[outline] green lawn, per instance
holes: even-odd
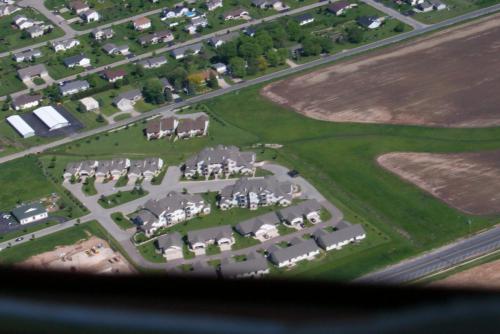
[[[120,212],[116,212],[111,214],[111,217],[116,224],[123,230],[126,230],[135,227],[135,225],[127,218]]]
[[[93,177],[91,178],[86,178],[84,182],[82,182],[82,190],[86,196],[93,196],[97,194],[97,191],[95,187],[95,178]]]
[[[154,240],[151,241],[143,244],[137,247],[140,253],[146,260],[157,263],[162,263],[166,262],[166,260],[164,256],[156,251],[156,246],[155,248]]]
[[[97,202],[104,208],[112,208],[120,205],[137,199],[145,196],[149,193],[144,190],[134,190],[128,191],[122,191],[124,192],[118,191],[117,193],[107,196],[101,196]]]
[[[11,264],[21,262],[32,256],[54,250],[57,246],[61,246],[74,244],[79,241],[88,239],[92,235],[102,238],[106,240],[108,239],[104,231],[97,221],[93,221],[75,226],[62,231],[40,238],[35,239],[23,244],[15,246],[5,249],[0,252],[0,263],[5,264]]]

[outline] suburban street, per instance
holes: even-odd
[[[10,161],[30,154],[34,154],[90,136],[124,126],[158,114],[170,115],[179,108],[203,101],[248,87],[284,77],[302,71],[343,59],[385,46],[394,44],[488,14],[494,13],[500,10],[500,4],[469,13],[431,25],[413,24],[414,30],[336,54],[324,57],[314,61],[276,72],[254,79],[246,81],[202,95],[196,96],[181,102],[172,104],[113,124],[96,129],[79,133],[47,144],[38,146],[10,155],[0,158],[0,163]],[[494,228],[485,232],[469,237],[433,251],[365,276],[356,281],[360,282],[381,283],[379,282],[400,283],[411,281],[474,257],[493,251],[500,247],[500,228]],[[114,236],[133,260],[141,266],[153,269],[164,269],[172,265],[150,263],[141,256],[130,240],[131,234],[127,231],[122,231],[111,219],[108,211],[101,208],[88,207],[93,214],[80,218],[82,222],[97,219],[110,234]],[[26,235],[24,240],[15,244],[26,243],[33,233],[38,238],[73,226],[77,221],[74,220]],[[308,188],[308,182],[300,177],[292,181],[300,184],[305,193],[314,198],[319,195],[318,199],[323,205],[328,205],[319,193],[314,193],[314,187]],[[169,169],[160,190],[163,194],[177,186],[181,183],[169,183],[176,172]],[[279,178],[288,177],[284,168],[273,165],[265,166]],[[341,213],[335,211],[335,207],[329,205],[328,210],[332,210],[332,220],[323,224],[339,222],[342,218]],[[217,33],[199,37],[201,40],[193,40],[170,48],[192,44],[211,37]],[[112,212],[129,209],[138,202],[125,203],[128,207],[113,207]],[[309,9],[324,5],[324,2],[296,9],[297,13]],[[284,15],[294,14],[294,10],[265,19],[268,21]],[[260,22],[249,22],[244,25],[231,28],[237,30]],[[398,17],[399,13],[392,13],[384,6],[386,14]],[[190,190],[190,182],[183,182],[181,187]],[[158,194],[153,190],[144,188],[150,192],[149,196],[154,196]],[[224,253],[225,256],[234,255],[238,252],[229,251]],[[7,247],[9,240],[0,244],[1,248]],[[300,235],[309,232],[305,229],[296,233]],[[169,51],[169,47],[155,51],[160,52]],[[191,190],[201,186],[201,184],[193,184]],[[132,60],[140,59],[149,56],[145,54]],[[71,189],[80,200],[76,189]],[[87,206],[89,201],[85,199],[83,203]],[[371,5],[372,0],[363,0]],[[218,187],[223,184],[212,183]],[[248,252],[248,248],[242,251]]]

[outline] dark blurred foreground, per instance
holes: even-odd
[[[92,276],[56,273],[46,273],[0,269],[2,284],[0,296],[0,333],[248,333],[424,333],[492,333],[500,331],[500,293],[489,291],[470,291],[423,289],[412,287],[403,287],[344,285],[338,283],[259,280],[231,281],[207,280],[190,277],[140,276],[121,277],[113,276]]]

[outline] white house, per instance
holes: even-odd
[[[63,52],[71,49],[75,47],[80,45],[80,41],[76,39],[66,39],[68,40],[58,41],[52,42],[51,45],[55,52],[59,52],[63,51]]]
[[[224,226],[219,226],[200,230],[188,231],[187,236],[188,241],[190,249],[197,255],[201,255],[205,254],[206,248],[210,245],[214,244],[220,247],[220,251],[228,251],[235,242],[232,229],[230,225],[222,225]]]
[[[12,210],[12,214],[21,225],[23,225],[39,221],[48,218],[48,213],[46,209],[42,205],[38,203],[29,204],[20,206]]]
[[[266,259],[261,255],[255,252],[250,253],[244,261],[240,261],[238,262],[228,258],[222,260],[219,269],[220,273],[223,278],[235,279],[250,278],[259,278],[270,273],[269,265]]]
[[[135,19],[133,22],[133,26],[135,30],[140,31],[142,31],[151,28],[152,24],[150,19],[146,17],[142,17]]]
[[[161,252],[168,262],[169,261],[184,258],[183,253],[183,242],[182,237],[179,232],[175,232],[162,235],[155,241],[157,249]]]
[[[314,240],[312,239],[305,240],[297,237],[293,239],[288,247],[282,248],[276,246],[272,246],[268,251],[269,255],[269,260],[274,264],[280,268],[292,266],[296,264],[297,262],[305,260],[313,260],[320,253],[320,249]]]
[[[336,231],[331,232],[327,232],[323,229],[319,229],[313,233],[313,238],[317,241],[318,245],[327,251],[334,249],[338,250],[347,244],[360,241],[366,237],[366,234],[361,224],[357,224],[355,225],[351,225]]]
[[[95,98],[91,97],[87,97],[80,99],[79,102],[82,107],[84,111],[93,111],[99,109],[99,103]]]
[[[250,236],[262,241],[271,239],[280,235],[276,226],[280,223],[276,213],[272,212],[239,223],[235,226],[235,230],[239,233],[244,236]]]
[[[81,13],[80,16],[84,21],[88,23],[92,22],[99,21],[100,17],[99,13],[97,11],[90,9],[91,10],[87,10]]]
[[[314,224],[318,223],[322,220],[320,215],[322,207],[316,200],[310,199],[296,205],[282,209],[279,213],[280,220],[285,224],[289,226],[297,229],[301,229],[305,219],[310,222]]]

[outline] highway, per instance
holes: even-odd
[[[360,54],[372,50],[397,43],[485,15],[500,11],[500,4],[469,13],[432,25],[420,27],[414,30],[372,43],[368,44],[333,55],[327,56],[314,61],[257,78],[239,83],[227,88],[217,90],[206,94],[193,97],[187,100],[154,110],[139,116],[96,129],[84,132],[43,145],[0,158],[0,163],[2,163],[25,156],[29,154],[39,153],[58,146],[80,139],[117,128],[157,114],[167,114],[176,109],[226,94],[248,87],[284,77],[302,71]],[[403,262],[358,279],[359,282],[379,282],[399,283],[411,281],[465,260],[469,258],[487,253],[499,248],[500,244],[500,227],[490,230],[425,254],[411,260]],[[53,227],[34,233],[37,237],[51,233],[59,228]],[[0,243],[0,247],[4,247],[8,242]],[[89,215],[86,220],[94,216]],[[68,225],[75,222],[69,222]]]
[[[494,228],[470,237],[432,251],[415,258],[407,260],[397,264],[367,275],[354,281],[364,283],[376,283],[397,284],[411,282],[429,275],[455,266],[468,260],[494,251],[500,248],[500,227],[494,227]]]

